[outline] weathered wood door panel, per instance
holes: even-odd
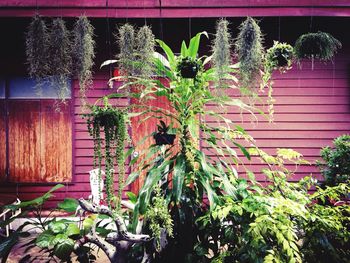
[[[62,107],[59,112],[55,111],[52,100],[31,101],[15,100],[10,100],[8,105],[9,109],[9,179],[13,182],[66,182],[71,181],[72,175],[72,142],[71,119],[69,107]]]

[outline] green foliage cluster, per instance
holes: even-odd
[[[327,61],[331,60],[339,48],[340,49],[342,47],[341,42],[332,36],[331,34],[320,31],[316,33],[308,33],[300,36],[297,40],[294,47],[296,57],[299,59],[307,58],[310,59],[317,59]]]
[[[282,43],[277,41],[274,41],[274,45],[270,48],[267,50],[265,60],[265,72],[271,72],[274,70],[279,70],[283,72],[291,67],[293,61],[294,51],[293,47],[290,45],[286,43]]]
[[[87,120],[89,134],[92,136],[94,144],[94,167],[99,167],[99,180],[102,180],[101,176],[102,162],[103,158],[105,160],[106,186],[107,202],[110,208],[116,206],[117,211],[120,211],[121,201],[125,175],[125,163],[124,148],[127,137],[126,120],[125,111],[109,104],[108,100],[105,96],[103,106],[94,105],[90,107],[91,112],[83,116],[88,119]],[[114,194],[114,172],[115,163],[118,167],[118,172],[119,176],[118,181],[119,187],[117,200]],[[102,130],[104,135],[104,140],[101,135],[101,134]],[[103,150],[103,145],[104,147],[104,153]]]
[[[95,52],[95,40],[93,39],[94,33],[93,34],[94,29],[90,22],[86,16],[80,16],[75,23],[73,31],[73,49],[72,53],[74,64],[75,72],[79,80],[80,92],[81,97],[84,98],[86,90],[92,85],[92,68],[94,64]]]
[[[334,147],[333,149],[328,146],[324,147],[321,151],[321,156],[323,161],[317,163],[321,170],[321,172],[325,180],[325,184],[330,186],[334,186],[340,183],[349,183],[350,177],[350,135],[346,134],[338,137],[333,141]]]
[[[268,187],[260,186],[251,175],[249,184],[245,179],[239,179],[232,183],[236,186],[235,195],[226,195],[220,198],[216,207],[198,220],[200,222],[202,231],[207,233],[206,239],[211,238],[214,242],[209,243],[201,240],[198,245],[197,253],[199,262],[331,262],[348,262],[349,250],[345,247],[350,237],[349,226],[349,217],[350,207],[346,205],[341,206],[325,205],[325,200],[330,197],[338,201],[343,194],[349,191],[349,187],[343,183],[335,187],[329,187],[325,190],[318,188],[314,194],[307,193],[311,186],[315,186],[314,180],[307,177],[296,183],[291,183],[286,180],[292,174],[285,167],[285,162],[299,164],[304,162],[296,152],[288,149],[279,149],[276,157],[271,156],[260,150],[253,149],[251,153],[257,154],[269,167],[263,171],[267,177]]]
[[[50,198],[54,196],[53,192],[60,188],[65,187],[62,185],[57,185],[42,196],[29,201],[22,202],[17,205],[11,205],[4,207],[13,210],[22,209],[22,212],[18,215],[0,223],[0,227],[4,227],[5,225],[9,224],[15,220],[25,216],[30,212],[35,216],[29,219],[7,237],[0,239],[0,259],[5,263],[9,254],[16,244],[21,241],[25,252],[20,262],[41,262],[44,257],[49,258],[49,262],[72,262],[73,257],[79,262],[94,262],[95,256],[91,254],[91,247],[87,246],[82,246],[78,248],[74,246],[78,239],[81,238],[88,229],[84,228],[80,229],[76,221],[69,219],[63,219],[59,220],[54,217],[50,217],[51,213],[59,210],[63,210],[70,213],[74,213],[79,203],[74,199],[66,199],[61,203],[58,204],[58,209],[52,209],[47,217],[42,214],[44,203]],[[40,249],[40,253],[37,253],[38,249]]]
[[[237,54],[240,65],[240,78],[241,84],[243,89],[251,89],[257,86],[260,73],[261,68],[262,70],[264,50],[263,45],[263,36],[260,28],[255,20],[251,17],[247,17],[247,18],[240,26],[240,31],[235,41],[235,50]]]
[[[161,250],[161,245],[162,231],[165,231],[166,235],[173,238],[173,224],[171,216],[168,209],[166,201],[163,196],[159,187],[155,187],[154,192],[154,196],[150,205],[149,206],[147,211],[145,215],[146,222],[151,233],[151,236],[154,237],[155,241],[156,250],[159,251]]]

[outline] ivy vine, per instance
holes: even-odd
[[[94,105],[90,107],[91,112],[83,115],[87,120],[88,131],[94,142],[94,159],[93,164],[95,169],[97,167],[101,170],[102,169],[102,161],[105,160],[106,188],[107,201],[109,208],[115,207],[117,212],[120,211],[121,206],[122,192],[125,175],[125,169],[124,144],[127,137],[126,120],[126,113],[124,109],[120,109],[109,104],[107,96],[105,97],[103,106]],[[114,166],[118,166],[118,195],[115,197],[114,184]],[[99,180],[102,180],[101,172],[100,170],[99,174]],[[104,139],[102,139],[101,132],[104,134]]]

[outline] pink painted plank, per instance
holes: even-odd
[[[247,16],[262,17],[287,16],[329,16],[346,17],[350,16],[350,8],[346,7],[326,7],[282,7],[276,8],[270,7],[249,8],[249,7],[207,8],[199,7],[201,8],[163,8],[161,12],[159,8],[132,8],[128,9],[124,8],[108,8],[108,17],[119,18],[160,18],[184,18],[191,17],[195,18],[204,17],[243,17]],[[51,17],[61,16],[64,17],[76,17],[81,15],[85,15],[91,17],[106,17],[106,11],[105,6],[101,7],[94,7],[85,9],[82,7],[78,8],[70,7],[59,8],[49,7],[40,8],[39,12],[42,16]],[[31,6],[33,7],[20,9],[17,7],[9,7],[5,9],[0,9],[0,17],[32,17],[37,12],[35,6]]]

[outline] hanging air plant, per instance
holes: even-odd
[[[73,31],[73,36],[74,40],[72,53],[74,61],[74,70],[79,80],[80,96],[84,99],[86,90],[92,85],[92,68],[94,64],[95,52],[94,50],[95,46],[95,42],[93,38],[94,34],[93,33],[94,29],[90,22],[86,16],[81,16],[76,22]]]
[[[232,40],[228,28],[229,22],[225,19],[220,19],[216,26],[216,30],[215,39],[213,43],[212,50],[212,60],[215,71],[218,81],[219,85],[221,84],[226,75],[229,71],[229,66],[231,62],[231,56],[230,52]]]
[[[282,72],[284,72],[291,67],[293,59],[294,54],[294,50],[292,46],[286,43],[281,43],[277,41],[274,41],[274,45],[270,48],[268,49],[266,53],[265,64],[265,71],[271,72],[278,69]]]
[[[30,77],[35,79],[39,81],[46,77],[49,71],[49,65],[48,52],[50,43],[49,40],[49,35],[47,27],[44,21],[40,16],[36,15],[32,20],[28,28],[26,36],[26,53],[27,61],[29,68],[29,73]]]
[[[296,56],[298,60],[305,58],[314,60],[315,59],[324,60],[322,61],[327,61],[331,60],[339,48],[340,49],[342,47],[341,42],[328,33],[322,32],[320,31],[316,33],[308,33],[300,36],[297,40],[295,44],[294,50]]]
[[[135,46],[135,30],[133,26],[129,24],[125,24],[119,28],[119,31],[117,37],[117,41],[120,51],[119,55],[117,57],[119,64],[120,73],[124,76],[132,76],[134,73],[134,68],[135,54],[134,50]]]
[[[88,130],[90,136],[92,136],[94,144],[94,168],[98,167],[98,168],[102,169],[102,160],[105,160],[106,187],[107,203],[111,209],[115,204],[118,212],[120,209],[120,203],[122,196],[122,190],[124,182],[125,174],[124,144],[127,136],[125,111],[114,107],[108,103],[108,98],[104,98],[104,106],[97,106],[95,105],[91,107],[91,113],[83,115],[87,118]],[[117,165],[119,169],[118,172],[119,176],[118,181],[118,199],[115,198],[114,189],[114,167]],[[104,134],[104,139],[102,139],[101,132]],[[102,149],[104,145],[104,150]]]
[[[243,89],[255,87],[257,83],[257,79],[260,74],[261,69],[263,64],[263,56],[264,52],[263,45],[263,37],[260,28],[254,19],[249,16],[240,26],[240,31],[238,36],[235,42],[235,50],[238,55],[238,59],[240,64],[240,77],[241,85]]]
[[[72,68],[71,47],[70,34],[66,27],[65,22],[60,18],[58,18],[53,20],[50,36],[50,44],[51,42],[50,51],[50,72],[52,84],[57,90],[58,95],[60,99],[64,100],[65,96],[69,93],[69,83],[68,78],[71,76]]]
[[[145,25],[138,30],[137,35],[135,41],[135,71],[136,75],[142,76],[144,78],[150,78],[153,73],[153,65],[154,55],[153,57],[155,46],[155,40],[154,35],[150,27]]]
[[[177,70],[181,77],[186,78],[196,78],[197,75],[201,68],[201,65],[200,60],[194,58],[187,56],[189,57],[179,57],[179,60],[177,66]]]

